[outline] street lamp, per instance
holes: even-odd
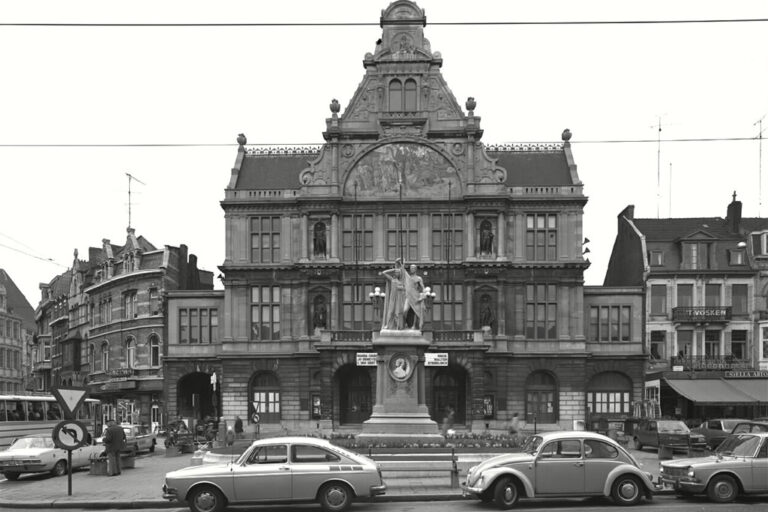
[[[373,304],[374,312],[374,319],[381,319],[381,311],[386,294],[384,293],[379,286],[375,287],[373,292],[369,292],[369,298]]]
[[[432,291],[431,287],[427,286],[423,292],[424,303],[426,311],[430,311],[433,305],[433,302],[436,296],[436,293]]]

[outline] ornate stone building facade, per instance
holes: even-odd
[[[439,422],[448,406],[454,409],[456,424],[472,430],[504,426],[514,412],[539,428],[571,428],[592,410],[612,416],[626,415],[642,390],[643,359],[641,329],[624,318],[631,309],[616,311],[615,324],[628,326],[623,336],[591,339],[584,320],[592,305],[585,300],[582,216],[586,201],[571,150],[569,130],[562,133],[562,144],[486,146],[473,97],[460,105],[439,72],[444,60],[425,37],[426,15],[414,2],[402,0],[391,3],[381,14],[382,35],[373,52],[364,55],[365,76],[345,109],[333,99],[322,146],[282,149],[251,147],[241,134],[236,160],[222,205],[225,213],[226,253],[221,269],[225,286],[220,344],[203,366],[217,375],[216,398],[226,419],[247,418],[250,428],[272,431],[317,429],[355,430],[370,416],[376,393],[375,368],[365,365],[373,334],[381,328],[380,292],[386,281],[380,273],[400,258],[417,272],[436,295],[420,328],[431,341],[428,351],[448,365],[426,367],[426,399],[432,417]],[[174,374],[181,383],[194,354],[174,362],[187,368]],[[614,325],[613,311],[598,309],[596,314],[608,314],[605,325]]]
[[[6,272],[0,268],[0,393],[11,394],[25,394],[32,387],[30,366],[31,362],[29,349],[34,331],[34,311],[29,303]]]

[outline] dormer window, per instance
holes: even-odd
[[[729,250],[729,261],[730,265],[746,265],[746,258],[745,251],[742,249]]]
[[[664,264],[663,252],[659,250],[652,250],[649,254],[649,260],[650,266],[663,266]]]
[[[752,237],[753,247],[753,251],[755,256],[768,256],[768,233],[762,233],[758,234],[753,234]]]
[[[703,242],[683,242],[683,266],[687,269],[707,269],[711,268],[709,253],[711,244]]]

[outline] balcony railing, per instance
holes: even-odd
[[[732,308],[729,306],[715,306],[711,307],[676,307],[672,309],[672,319],[676,322],[691,322],[695,323],[706,322],[725,322],[731,320]]]
[[[366,330],[359,331],[355,330],[344,330],[342,331],[329,331],[330,335],[330,340],[332,343],[345,342],[355,342],[368,343],[372,342],[372,330]]]
[[[433,341],[442,343],[449,342],[471,343],[475,341],[475,331],[471,330],[457,330],[455,331],[433,331]]]
[[[731,355],[727,356],[694,356],[672,357],[670,361],[672,366],[682,366],[684,371],[699,370],[746,370],[753,369],[752,362],[747,359],[738,359]]]

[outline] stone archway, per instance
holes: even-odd
[[[343,425],[348,424],[360,424],[369,418],[372,412],[372,388],[370,376],[366,367],[358,367],[354,365],[348,364],[340,367],[337,371],[334,378],[339,399],[339,423]]]
[[[214,391],[211,381],[211,375],[203,372],[192,372],[181,377],[178,382],[177,410],[180,417],[185,418],[193,418],[196,420],[201,420],[207,416],[212,417],[217,419],[220,415],[220,386]]]
[[[454,409],[454,424],[465,424],[467,419],[467,409],[466,405],[467,389],[467,372],[464,368],[453,365],[436,371],[432,380],[432,405],[431,409],[432,419],[439,424],[442,424],[446,411],[449,407]]]

